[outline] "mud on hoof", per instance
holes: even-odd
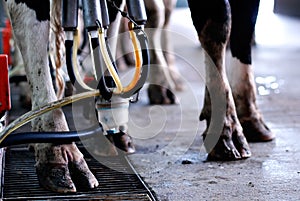
[[[73,180],[76,185],[80,185],[81,188],[85,190],[96,188],[99,184],[97,180],[93,174],[90,171],[84,159],[81,159],[83,160],[73,162],[69,164],[70,173]]]
[[[250,119],[242,118],[240,120],[241,126],[242,124],[244,134],[248,141],[249,142],[264,142],[273,140],[276,137],[266,125],[263,121],[262,118],[254,118]]]
[[[118,133],[116,133],[104,135],[99,135],[87,142],[88,149],[94,154],[98,156],[105,156],[103,157],[110,156],[118,156],[121,151],[126,154],[131,154],[135,152],[135,148],[131,136],[121,131]]]
[[[76,192],[76,188],[70,176],[70,173],[67,164],[54,164],[49,163],[47,164],[40,164],[36,166],[36,170],[39,182],[41,186],[48,190],[60,193],[65,193]]]
[[[168,89],[164,87],[156,85],[149,85],[148,90],[148,95],[150,104],[177,104],[178,101],[177,100],[175,95]]]
[[[221,130],[210,128],[211,122],[211,114],[210,107],[206,104],[201,113],[200,117],[200,121],[206,120],[206,125],[207,127],[203,134],[203,139],[204,145],[208,153],[207,160],[210,161],[228,161],[244,159],[251,157],[251,152],[247,141],[242,131],[242,128],[237,119],[237,117],[233,118],[232,116],[227,116],[226,122],[228,123],[223,125],[223,129]],[[213,123],[216,124],[218,121]]]
[[[83,155],[78,149],[76,145],[74,143],[70,144],[57,145],[47,144],[35,144],[36,166],[36,171],[40,185],[46,189],[54,192],[63,193],[69,193],[76,192],[76,185],[80,186],[83,185],[90,189],[98,186],[99,184],[96,178],[89,169],[83,157]]]
[[[208,161],[228,161],[244,159],[248,158],[251,156],[251,152],[248,144],[246,139],[243,134],[236,131],[233,132],[231,138],[231,130],[227,128],[225,128],[221,136],[220,135],[218,141],[216,144],[212,149],[212,145],[210,142],[211,140],[214,141],[212,134],[207,134],[207,131],[204,132],[203,137],[204,144],[206,148],[207,151],[209,152],[207,158]],[[207,137],[207,135],[211,135],[212,138],[205,141]],[[215,137],[219,137],[216,134]]]
[[[39,164],[36,168],[37,173],[39,182],[42,187],[51,191],[61,193],[71,193],[76,192],[76,187],[73,181],[83,189],[89,189],[96,188],[99,184],[97,180],[88,168],[86,163],[83,158],[80,162],[73,162],[68,165],[66,164],[55,164],[51,163],[45,164]]]

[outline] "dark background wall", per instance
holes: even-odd
[[[279,14],[283,14],[287,15],[300,17],[300,0],[275,0],[274,3],[274,12]]]

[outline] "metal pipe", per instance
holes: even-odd
[[[145,7],[144,0],[126,0],[126,4],[128,9],[128,11],[130,18],[132,18],[138,25],[142,25],[146,23],[147,19],[147,17]]]
[[[101,8],[100,1],[98,0],[82,0],[83,11],[84,21],[85,26],[89,31],[92,30],[97,30],[98,27],[96,23],[97,20],[101,22],[102,24]]]
[[[75,31],[78,25],[78,0],[63,0],[62,3],[62,27],[63,27],[65,31]]]
[[[103,28],[107,29],[108,28],[110,24],[109,13],[108,14],[107,0],[100,0],[101,9],[102,23]]]

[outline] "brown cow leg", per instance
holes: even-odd
[[[184,89],[184,84],[179,71],[176,65],[175,61],[175,57],[173,49],[173,44],[171,40],[170,39],[170,32],[168,31],[170,23],[171,16],[177,1],[178,0],[163,0],[165,8],[165,15],[162,36],[162,48],[164,52],[164,54],[172,80],[174,81],[175,89],[178,91],[183,91]]]
[[[256,87],[254,79],[253,70],[251,65],[244,64],[235,59],[234,58],[233,63],[232,75],[230,81],[235,102],[237,110],[238,117],[243,128],[243,131],[246,137],[249,142],[258,142],[269,141],[275,138],[275,136],[266,125],[263,120],[262,116],[256,105]]]

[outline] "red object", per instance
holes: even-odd
[[[7,111],[11,109],[10,92],[9,78],[8,69],[8,56],[6,55],[0,54],[0,113],[4,111]]]
[[[10,21],[8,20],[6,20],[6,24],[5,28],[2,29],[2,33],[3,49],[3,54],[9,55],[8,56],[8,64],[11,65],[12,63],[10,54],[11,52],[10,44],[10,40],[12,36]]]
[[[95,80],[96,79],[92,76],[85,76],[84,79],[84,83],[88,84],[89,83]]]

